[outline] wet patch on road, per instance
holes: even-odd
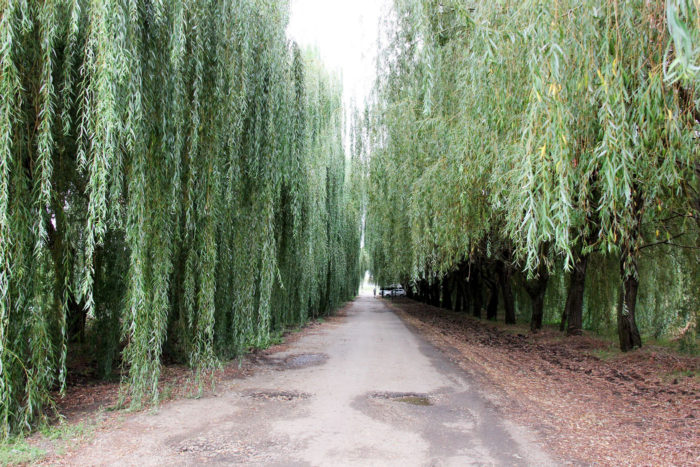
[[[281,366],[285,369],[296,369],[310,367],[324,364],[329,358],[327,354],[315,353],[303,353],[301,354],[291,355],[287,357],[281,362]]]
[[[294,354],[283,357],[263,356],[257,356],[255,359],[255,363],[271,367],[279,371],[283,371],[293,369],[301,369],[309,367],[324,365],[330,357],[326,354],[320,353],[300,353],[298,354]]]
[[[378,392],[370,394],[370,398],[375,399],[382,399],[419,406],[431,406],[433,403],[428,395],[425,394],[408,392],[407,393],[395,392]]]
[[[244,396],[257,400],[264,400],[287,401],[301,400],[310,398],[311,394],[303,392],[293,391],[258,390],[256,390],[245,393]]]

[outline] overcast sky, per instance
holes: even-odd
[[[301,45],[317,46],[323,61],[329,69],[342,72],[346,104],[354,98],[358,105],[362,105],[372,86],[375,74],[375,60],[377,49],[377,37],[380,15],[388,8],[389,0],[291,0],[291,13],[288,34]]]

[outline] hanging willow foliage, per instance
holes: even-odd
[[[696,0],[644,1],[548,0],[480,2],[429,0],[397,0],[387,22],[370,118],[373,131],[367,221],[367,244],[375,277],[382,283],[413,281],[420,297],[457,308],[469,299],[477,316],[481,313],[482,288],[488,287],[495,306],[501,293],[506,304],[506,321],[516,319],[507,309],[514,299],[510,283],[525,290],[540,307],[549,276],[571,273],[569,297],[587,310],[587,326],[596,328],[592,315],[607,323],[610,310],[616,308],[621,347],[626,350],[641,345],[634,313],[638,301],[646,334],[669,331],[669,323],[697,323],[698,285],[697,271],[700,205],[700,122],[700,6]],[[589,255],[605,266],[605,276],[595,276],[620,293],[594,293],[595,284],[584,287]],[[666,278],[639,269],[656,265],[665,267]],[[667,300],[660,300],[669,283],[685,285],[681,293],[674,287]],[[659,302],[669,307],[665,319],[656,318]],[[569,325],[573,333],[580,332],[580,318]]]
[[[134,406],[158,400],[158,380],[163,359],[186,362],[200,374],[253,346],[267,346],[274,332],[332,311],[355,294],[359,283],[360,181],[353,173],[358,157],[346,158],[343,146],[343,112],[339,80],[327,74],[316,57],[287,42],[288,4],[277,0],[193,1],[118,0],[5,0],[0,3],[0,425],[2,439],[27,428],[52,409],[52,394],[66,386],[67,362],[81,353],[95,357],[96,372],[107,378],[121,365],[123,396]]]

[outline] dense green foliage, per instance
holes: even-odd
[[[0,439],[25,428],[48,412],[52,391],[64,389],[71,352],[86,352],[105,378],[121,365],[124,393],[134,405],[157,400],[159,375],[163,359],[188,362],[199,374],[253,346],[267,346],[272,333],[331,311],[355,294],[359,283],[360,204],[358,179],[342,148],[343,118],[339,80],[325,73],[312,53],[303,53],[286,39],[288,4],[279,0],[186,1],[140,0],[1,0],[0,9]]]
[[[642,345],[640,333],[660,337],[679,337],[694,345],[700,302],[700,143],[700,4],[695,0],[646,1],[548,0],[469,2],[453,0],[397,0],[389,17],[378,69],[379,77],[369,119],[372,130],[367,231],[367,242],[373,275],[380,283],[409,282],[415,295],[432,303],[461,310],[470,306],[477,317],[485,304],[488,317],[494,319],[502,296],[506,322],[515,322],[516,316],[531,317],[533,331],[542,326],[542,320],[568,323],[569,334],[580,334],[582,326],[602,332],[616,326],[623,351]]]

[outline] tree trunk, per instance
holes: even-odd
[[[470,275],[469,282],[470,294],[472,301],[472,315],[477,318],[481,318],[481,311],[483,303],[483,297],[481,287],[481,273],[478,267],[474,267]]]
[[[496,321],[497,317],[498,304],[499,300],[499,291],[498,282],[497,280],[490,283],[490,295],[487,307],[487,314],[486,318],[489,320]]]
[[[567,308],[566,306],[562,308],[562,312],[561,314],[559,330],[560,332],[564,332],[566,330],[567,318]]]
[[[498,261],[496,267],[502,292],[504,302],[505,314],[505,324],[515,324],[516,320],[515,312],[514,299],[511,282],[512,272],[509,266],[503,261]]]
[[[451,296],[452,292],[451,288],[452,282],[452,274],[444,276],[441,282],[442,296],[441,304],[442,308],[448,309],[452,309],[451,300]]]
[[[453,272],[450,279],[450,295],[451,311],[457,311],[458,301],[460,299],[459,295],[458,286],[458,276]]]
[[[583,304],[585,288],[585,280],[589,255],[584,255],[580,254],[576,258],[571,276],[565,309],[565,313],[568,323],[566,330],[568,336],[582,334],[582,326]]]
[[[471,290],[470,285],[465,276],[462,280],[463,292],[462,299],[463,297],[463,302],[462,306],[463,312],[468,313],[470,312],[471,305],[472,301],[471,296]]]
[[[421,282],[421,302],[428,304],[430,303],[430,286],[425,279]]]
[[[462,263],[456,272],[455,271],[454,277],[456,293],[455,302],[455,311],[459,312],[468,311],[467,291],[466,284],[466,274],[465,267]]]
[[[620,343],[620,347],[623,352],[626,352],[642,345],[641,338],[635,321],[636,299],[638,288],[638,280],[632,277],[628,277],[623,282],[623,288],[621,292],[621,297],[620,304],[618,308],[618,331]]]
[[[621,351],[626,352],[642,345],[641,337],[635,321],[636,303],[637,295],[639,287],[639,282],[636,276],[636,261],[633,267],[633,272],[629,273],[625,272],[624,259],[621,262],[621,270],[623,281],[620,299],[618,305],[618,331]]]
[[[431,305],[436,307],[440,307],[441,303],[441,288],[440,281],[434,279],[431,285]]]
[[[463,281],[461,275],[457,275],[455,278],[455,288],[456,292],[455,296],[454,309],[457,312],[463,312],[463,293],[464,295],[463,286]]]
[[[635,318],[637,294],[639,287],[637,255],[636,244],[642,234],[642,225],[644,201],[640,187],[635,184],[634,191],[634,202],[632,207],[636,223],[630,231],[629,236],[623,243],[620,267],[622,282],[622,296],[618,308],[618,331],[621,350],[625,352],[642,346],[641,336],[637,327]]]
[[[545,268],[541,268],[538,278],[530,283],[525,283],[525,288],[531,300],[532,308],[530,327],[532,332],[536,332],[542,328],[543,317],[544,299],[549,278],[549,274]]]

